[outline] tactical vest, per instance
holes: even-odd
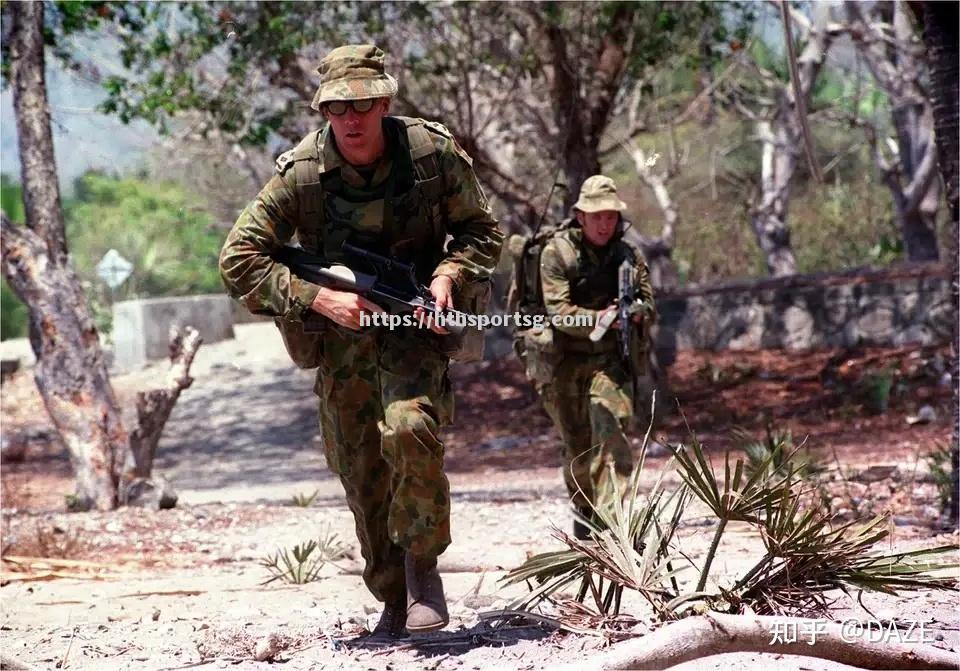
[[[570,298],[572,303],[590,309],[599,310],[607,307],[616,301],[618,293],[618,268],[625,259],[635,264],[637,252],[625,241],[620,239],[611,242],[612,247],[604,254],[601,265],[594,265],[587,259],[583,241],[576,243],[570,237],[570,229],[558,233],[556,245],[570,286]],[[616,334],[612,330],[597,344],[583,338],[573,338],[561,332],[555,334],[557,345],[564,351],[577,352],[598,352],[610,350],[616,345]]]
[[[364,198],[371,193],[343,183],[338,168],[326,170],[323,164],[324,130],[312,131],[293,149],[280,155],[275,164],[280,175],[292,167],[299,200],[298,242],[305,250],[321,256],[329,263],[343,262],[342,243],[348,242],[414,265],[417,280],[428,286],[434,270],[443,257],[447,231],[447,215],[443,179],[436,147],[430,131],[449,138],[451,133],[440,124],[408,117],[388,117],[388,142],[393,153],[391,171],[384,184],[372,188],[375,199]],[[311,331],[319,326],[276,319],[291,359],[301,368],[313,368],[320,364],[320,334]],[[449,336],[437,338],[439,350],[456,362],[469,362],[482,359],[484,346],[483,331],[468,328],[460,338]],[[475,314],[485,313],[490,299],[490,281],[462,282],[453,295],[458,309]]]
[[[419,281],[428,284],[432,272],[441,259],[446,235],[446,217],[443,180],[434,140],[426,127],[449,138],[449,132],[441,125],[407,117],[388,117],[387,123],[399,124],[388,131],[394,133],[403,132],[408,151],[401,146],[393,146],[391,174],[382,185],[364,192],[344,183],[338,167],[326,171],[323,164],[324,131],[318,130],[308,134],[295,148],[277,158],[277,169],[280,174],[293,167],[299,199],[298,241],[305,250],[321,255],[330,263],[343,262],[341,247],[345,240],[415,265]],[[369,195],[380,196],[369,200]]]

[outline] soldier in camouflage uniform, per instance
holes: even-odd
[[[592,327],[554,326],[554,346],[559,355],[551,380],[537,385],[540,396],[563,440],[563,475],[572,502],[586,517],[590,517],[590,504],[603,505],[599,497],[612,491],[612,480],[616,479],[621,490],[633,467],[631,449],[625,433],[633,413],[633,385],[628,367],[619,355],[615,324],[598,343],[588,340]],[[653,306],[653,293],[646,264],[640,252],[623,240],[625,204],[618,198],[613,180],[600,174],[586,179],[574,208],[575,218],[546,244],[540,257],[540,276],[545,309],[550,316],[588,316],[594,324],[604,311],[614,309],[618,293],[618,269],[626,258],[634,264],[636,286],[643,301]],[[649,327],[656,315],[652,313],[636,315],[631,347],[636,375],[642,373]],[[588,534],[582,523],[575,522],[574,533],[582,539]]]
[[[454,307],[461,289],[491,277],[503,239],[472,168],[472,161],[441,124],[387,115],[397,80],[384,72],[384,53],[372,45],[352,45],[334,49],[319,65],[321,83],[312,105],[330,122],[277,160],[277,172],[239,217],[222,250],[219,268],[229,292],[254,313],[275,316],[281,325],[301,327],[304,321],[321,320],[323,328],[315,352],[318,369],[315,391],[320,399],[320,425],[326,460],[343,484],[365,561],[364,580],[369,589],[386,606],[374,634],[390,636],[442,628],[449,620],[436,560],[450,543],[450,498],[438,430],[452,419],[453,399],[447,372],[449,362],[440,328],[360,328],[360,314],[384,311],[361,296],[322,287],[297,278],[268,255],[295,236],[305,250],[324,256],[329,263],[345,263],[341,246],[345,241],[415,265],[418,280],[429,287],[439,309]]]

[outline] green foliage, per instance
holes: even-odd
[[[937,490],[938,500],[941,510],[947,511],[955,479],[951,463],[951,455],[949,447],[944,444],[940,444],[926,456],[926,461]]]
[[[176,185],[88,173],[77,180],[75,187],[76,198],[66,204],[67,238],[78,275],[93,287],[101,287],[102,283],[96,276],[95,266],[110,248],[114,248],[134,265],[133,274],[115,294],[116,299],[138,296],[168,296],[222,291],[218,271],[218,256],[225,234],[215,229],[210,216],[195,206],[185,192]]]
[[[91,172],[80,177],[75,184],[75,197],[64,204],[67,240],[73,262],[91,305],[98,329],[104,334],[111,331],[112,301],[141,296],[169,296],[199,293],[219,293],[222,289],[218,268],[218,256],[225,234],[215,229],[211,217],[193,204],[181,187],[167,183],[156,183],[140,179],[113,177]],[[0,286],[1,333],[3,339],[26,336],[27,310],[4,281]],[[133,275],[112,295],[96,274],[96,265],[109,248],[114,248],[135,265]],[[5,175],[0,180],[2,207],[15,223],[23,220],[21,186]]]
[[[14,293],[5,280],[0,280],[0,340],[26,337],[28,328],[28,312],[26,307]]]
[[[771,424],[767,424],[764,438],[757,440],[745,432],[739,430],[734,434],[740,448],[747,457],[746,467],[748,475],[766,468],[777,474],[784,476],[790,473],[794,473],[803,478],[809,478],[824,471],[826,467],[817,457],[794,443],[792,432],[788,429],[777,429]]]
[[[291,584],[304,584],[317,580],[324,565],[345,556],[347,552],[346,547],[340,542],[335,534],[329,532],[317,540],[311,540],[288,549],[280,549],[274,554],[261,559],[260,565],[267,569],[271,576],[261,584],[265,585],[279,580]]]
[[[298,493],[292,497],[291,504],[296,507],[306,508],[311,506],[313,502],[316,498],[320,490],[315,490],[313,493],[309,494]]]
[[[6,174],[0,174],[0,206],[7,215],[12,223],[22,225],[25,221],[22,187],[13,178]]]
[[[866,409],[871,412],[877,414],[883,413],[888,409],[890,397],[893,390],[896,374],[896,370],[890,366],[866,372],[859,381],[857,391],[863,402]]]
[[[15,338],[26,337],[28,326],[28,312],[26,307],[14,293],[4,278],[0,283],[0,340]],[[24,221],[24,211],[21,187],[5,174],[1,174],[0,179],[0,206],[14,224],[22,225]]]

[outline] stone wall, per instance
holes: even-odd
[[[231,301],[226,295],[214,294],[168,298],[141,299],[118,302],[113,305],[113,365],[120,370],[131,370],[152,360],[168,357],[170,326],[192,326],[198,330],[205,344],[234,338]]]
[[[727,283],[698,289],[691,289],[658,296],[657,303],[660,319],[656,341],[659,355],[665,366],[673,362],[677,350],[694,348],[711,350],[781,348],[798,350],[825,347],[844,347],[860,345],[898,346],[909,343],[934,344],[949,342],[951,322],[955,317],[951,306],[949,268],[942,264],[906,264],[882,270],[858,269],[850,271]]]

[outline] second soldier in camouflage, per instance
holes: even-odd
[[[618,353],[616,332],[612,329],[597,343],[588,339],[593,326],[559,326],[554,326],[553,345],[556,362],[549,374],[537,381],[537,390],[563,441],[563,476],[573,504],[588,518],[592,505],[603,505],[602,496],[614,492],[614,481],[622,492],[633,467],[632,451],[625,432],[633,413],[633,386],[628,367]],[[585,317],[593,325],[604,311],[612,309],[618,294],[618,268],[625,259],[632,261],[637,290],[644,303],[653,306],[653,292],[647,268],[640,252],[623,240],[624,225],[621,213],[627,207],[618,197],[613,179],[600,175],[586,179],[574,208],[575,217],[543,247],[539,270],[545,311],[553,317]],[[656,315],[637,316],[631,348],[636,367],[642,370],[647,344],[646,334]],[[578,522],[574,526],[576,536],[586,538],[586,528]]]

